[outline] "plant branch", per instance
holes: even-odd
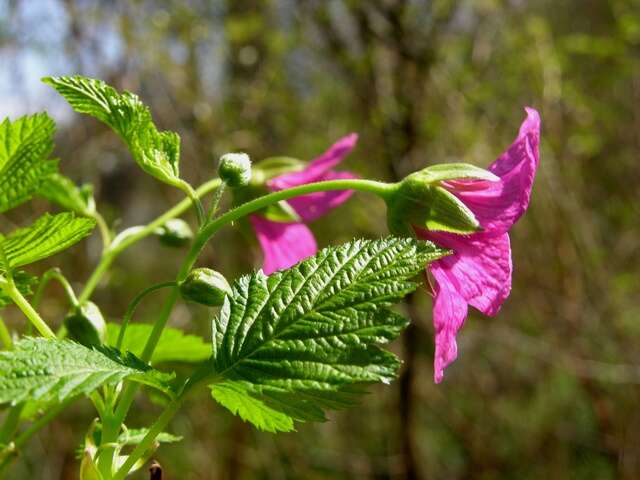
[[[120,240],[116,237],[109,247],[104,252],[100,261],[93,272],[79,296],[79,301],[83,302],[89,299],[105,273],[121,252],[146,237],[150,235],[159,227],[163,225],[169,220],[179,216],[189,209],[192,204],[191,198],[186,198],[145,226],[139,228],[135,232],[128,235]],[[217,179],[213,179],[205,183],[195,190],[198,197],[204,196],[219,186],[221,180]]]

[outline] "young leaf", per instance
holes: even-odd
[[[186,334],[180,330],[172,328],[164,328],[151,360],[152,365],[163,362],[181,362],[196,363],[208,359],[212,353],[211,345],[198,336]],[[140,356],[152,330],[153,326],[149,324],[132,324],[127,327],[121,349]],[[115,347],[121,325],[110,323],[107,326],[107,344]]]
[[[93,219],[76,217],[73,213],[66,212],[54,215],[45,214],[28,227],[19,229],[4,237],[0,234],[0,272],[8,270],[35,262],[55,254],[71,246],[90,234],[96,223]]]
[[[126,92],[120,93],[103,81],[80,76],[44,77],[43,82],[55,88],[70,104],[77,112],[91,115],[111,127],[125,142],[135,160],[143,170],[161,181],[184,189],[184,183],[179,177],[180,138],[175,132],[159,132],[153,122],[149,110],[134,93]]]
[[[132,355],[123,356],[112,349],[91,349],[70,341],[28,337],[15,344],[15,350],[0,352],[0,403],[10,403],[14,405],[26,400],[53,401],[62,401],[67,398],[81,394],[88,394],[104,384],[113,384],[126,379],[139,382],[158,389],[166,393],[170,392],[169,383],[173,376],[154,370]]]
[[[45,178],[57,170],[57,160],[48,159],[53,147],[53,141],[52,137],[55,130],[55,125],[52,119],[45,113],[29,116],[24,116],[13,122],[6,118],[0,125],[0,214],[28,200],[38,189]]]
[[[448,253],[428,242],[390,237],[378,240],[357,240],[338,247],[327,248],[290,269],[267,276],[260,271],[237,281],[213,324],[214,366],[218,382],[212,385],[213,396],[220,403],[261,429],[271,431],[287,431],[292,429],[294,420],[324,420],[324,409],[342,408],[352,404],[361,392],[360,385],[375,382],[389,383],[395,376],[399,365],[397,357],[377,346],[395,338],[406,325],[406,319],[388,309],[418,285],[410,280],[430,262]]]
[[[49,201],[69,210],[81,215],[91,217],[95,212],[95,202],[93,196],[93,187],[89,184],[78,187],[73,181],[61,174],[55,173],[46,178],[40,187],[38,193]]]

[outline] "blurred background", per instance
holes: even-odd
[[[592,479],[640,479],[640,37],[639,0],[303,0],[154,1],[0,0],[0,118],[48,110],[58,123],[56,155],[66,176],[95,184],[99,209],[117,229],[149,221],[181,198],[178,193],[141,172],[113,133],[93,119],[75,114],[53,90],[38,81],[44,75],[81,74],[99,77],[117,87],[139,93],[161,128],[178,131],[182,138],[182,172],[195,185],[214,175],[216,158],[227,151],[244,150],[255,160],[278,154],[311,160],[341,135],[358,131],[361,141],[343,166],[365,177],[392,181],[434,162],[461,161],[487,166],[513,141],[528,104],[540,110],[543,123],[541,161],[530,209],[511,233],[515,266],[513,292],[496,319],[472,313],[459,338],[460,358],[448,369],[443,384],[433,385],[431,301],[427,291],[418,292],[403,308],[415,323],[394,346],[405,362],[399,381],[373,390],[355,410],[333,414],[327,424],[300,424],[297,433],[275,435],[258,432],[220,408],[203,392],[173,421],[171,432],[186,436],[183,442],[161,447],[156,456],[165,469],[165,479]],[[12,469],[10,479],[74,479],[78,468],[73,454],[94,414],[89,403],[79,403],[35,437]],[[173,278],[184,253],[166,249],[151,237],[124,254],[94,298],[108,318],[120,318],[134,294],[149,283]],[[357,194],[349,203],[312,225],[321,245],[386,234],[383,203]],[[261,264],[256,241],[239,229],[226,229],[202,257],[202,265],[217,265],[230,279]],[[76,285],[86,280],[100,253],[98,235],[53,260]],[[208,337],[209,311],[184,305],[176,309],[172,324]],[[65,313],[61,293],[52,287],[43,306],[44,315],[55,324]],[[1,221],[23,223],[50,206],[36,200]],[[135,427],[157,415],[158,407],[141,398],[129,422]],[[140,308],[136,321],[151,323],[159,298]],[[14,326],[23,320],[13,312]]]

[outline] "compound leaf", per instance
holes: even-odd
[[[354,404],[364,384],[376,382],[389,383],[396,375],[400,360],[378,346],[395,338],[408,323],[404,318],[390,310],[390,306],[415,289],[417,284],[411,280],[426,264],[448,253],[430,243],[413,239],[389,237],[377,240],[356,240],[338,247],[327,248],[290,269],[266,276],[260,271],[235,281],[232,295],[227,297],[219,315],[213,322],[214,365],[217,382],[212,385],[212,396],[224,406],[261,429],[269,431],[287,431],[293,429],[294,421],[324,420],[324,410],[343,408]]]
[[[68,248],[90,234],[95,225],[95,220],[87,218],[77,217],[72,213],[66,212],[54,215],[45,214],[29,226],[16,230],[5,237],[0,234],[0,272],[10,270],[14,268],[36,262]]]
[[[57,171],[57,160],[48,159],[53,147],[53,134],[55,130],[55,125],[52,119],[45,113],[28,116],[23,116],[13,122],[6,118],[0,125],[0,214],[30,199],[47,176]]]
[[[126,379],[139,382],[158,389],[166,393],[171,393],[169,384],[173,376],[153,369],[132,355],[123,356],[113,349],[91,349],[71,341],[27,337],[16,343],[14,350],[0,352],[0,403],[10,403],[14,405],[26,400],[44,401],[60,401],[81,394],[88,394],[104,384],[113,384]]]

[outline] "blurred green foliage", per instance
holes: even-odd
[[[0,58],[9,78],[32,75],[33,66],[20,70],[21,59],[37,57],[48,74],[88,74],[139,94],[163,128],[178,131],[182,137],[182,170],[196,184],[214,175],[215,158],[228,151],[246,150],[255,161],[278,154],[309,160],[349,130],[360,132],[360,143],[345,165],[365,177],[393,180],[435,162],[460,161],[486,166],[507,147],[516,134],[526,104],[539,109],[543,122],[541,162],[530,209],[512,234],[515,268],[513,293],[496,319],[472,315],[460,337],[460,357],[439,387],[432,384],[432,333],[429,296],[423,291],[405,307],[416,324],[396,347],[406,361],[401,380],[368,396],[357,410],[333,415],[331,423],[301,426],[298,433],[274,436],[253,430],[203,398],[197,399],[174,421],[172,431],[188,440],[162,447],[157,456],[168,479],[255,478],[603,479],[640,477],[640,280],[640,167],[640,2],[636,0],[344,0],[112,1],[56,0],[41,2],[1,1]],[[155,215],[180,197],[140,173],[119,143],[101,124],[60,110],[67,122],[56,137],[62,171],[76,180],[95,182],[98,207],[112,220],[131,226]],[[91,420],[90,405],[79,404],[40,435],[13,470],[15,478],[75,478],[76,465],[72,453]],[[107,317],[120,318],[134,293],[150,281],[172,278],[181,256],[152,243],[125,254],[95,299]],[[386,233],[383,203],[357,197],[313,226],[321,245]],[[256,241],[239,229],[223,231],[203,260],[231,278],[260,264]],[[208,312],[196,306],[182,306],[171,322],[208,337]],[[95,245],[67,257],[63,269],[68,277],[84,282],[94,262]],[[39,27],[46,4],[58,15],[49,21],[62,26],[51,41]],[[52,294],[43,306],[47,318],[63,318],[64,304]],[[131,427],[155,416],[155,405],[140,403]],[[45,207],[35,204],[10,217],[17,222]],[[149,320],[154,314],[153,301],[141,308]],[[14,103],[22,94],[16,85]],[[36,100],[28,108],[42,109]]]

